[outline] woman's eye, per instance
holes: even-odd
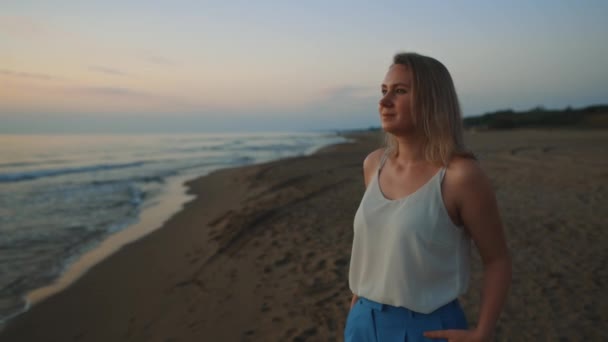
[[[382,95],[386,95],[387,91],[386,89],[382,89],[381,91]]]
[[[404,94],[408,92],[404,89],[397,89],[394,91],[398,94]]]

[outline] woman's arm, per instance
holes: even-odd
[[[441,338],[447,338],[456,341],[464,340],[483,341],[491,340],[498,319],[505,303],[512,277],[511,262],[493,189],[489,180],[477,162],[469,160],[460,160],[450,167],[450,190],[457,193],[456,200],[460,217],[466,229],[477,247],[483,263],[483,277],[481,305],[477,327],[469,331],[455,331],[432,332],[426,337]]]
[[[460,201],[459,211],[464,224],[478,249],[483,265],[483,277],[481,305],[477,328],[481,335],[490,338],[493,334],[495,326],[504,305],[510,285],[512,275],[511,262],[505,238],[495,195],[489,180],[482,170],[478,163],[469,160],[460,171],[467,175],[460,175],[461,180],[459,185]]]

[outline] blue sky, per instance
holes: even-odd
[[[541,105],[550,108],[578,107],[608,102],[608,20],[608,1],[512,1],[507,4],[479,1],[304,1],[46,1],[11,0],[0,3],[0,132],[145,132],[346,129],[378,125],[377,106],[379,87],[394,52],[413,51],[432,56],[443,62],[453,75],[465,116],[509,108],[520,110]]]

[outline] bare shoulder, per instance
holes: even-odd
[[[450,173],[450,178],[457,183],[464,183],[475,182],[475,181],[486,177],[484,172],[477,160],[471,158],[459,157],[454,157],[450,162],[449,166],[448,166],[446,175]]]
[[[469,197],[475,194],[479,195],[484,194],[492,194],[493,191],[491,183],[478,161],[474,159],[462,157],[454,157],[450,162],[446,172],[444,181],[449,188],[456,193],[461,200],[465,197]]]
[[[372,152],[367,155],[363,162],[363,166],[365,182],[366,186],[368,185],[371,178],[379,166],[381,161],[382,156],[385,150],[384,148],[379,148]]]

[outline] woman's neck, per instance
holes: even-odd
[[[398,148],[396,159],[400,164],[408,165],[412,164],[416,164],[426,162],[424,147],[425,145],[423,139],[415,137],[408,136],[406,137],[396,137]]]

